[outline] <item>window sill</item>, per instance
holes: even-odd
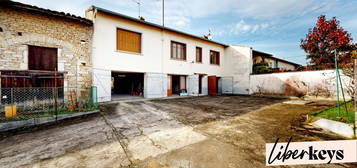
[[[218,64],[211,64],[209,65],[216,66],[221,66]]]
[[[136,55],[141,56],[143,56],[143,53],[139,53],[126,51],[120,50],[115,50],[115,52],[123,53]]]
[[[170,60],[180,61],[187,62],[187,60],[180,59],[170,58]]]

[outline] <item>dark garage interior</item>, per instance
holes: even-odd
[[[144,74],[142,73],[136,73],[118,72],[112,72],[112,95],[115,96],[143,96],[144,80]]]
[[[180,76],[174,75],[172,77],[172,93],[177,95],[180,94]]]

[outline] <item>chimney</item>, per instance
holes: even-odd
[[[138,18],[142,21],[145,21],[145,18],[141,16]]]

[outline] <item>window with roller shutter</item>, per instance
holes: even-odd
[[[139,33],[122,29],[118,28],[117,29],[117,50],[122,51],[124,51],[136,53],[141,53],[141,33]]]

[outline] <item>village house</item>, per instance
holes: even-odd
[[[190,95],[208,94],[209,92],[213,95],[222,91],[222,82],[226,76],[224,72],[224,68],[226,63],[225,56],[225,49],[229,46],[200,37],[175,30],[145,21],[93,6],[86,13],[86,17],[94,22],[93,51],[93,78],[94,84],[98,89],[99,101],[108,101],[114,98],[129,95],[143,96],[147,98],[162,97],[185,94]]]
[[[91,49],[93,28],[90,20],[61,12],[54,11],[20,3],[11,1],[1,1],[0,6],[0,63],[1,83],[0,88],[28,88],[51,87],[62,87],[66,93],[66,88],[89,88],[92,84],[92,72]]]
[[[255,50],[253,50],[253,63],[255,64],[264,62],[268,63],[269,67],[280,70],[295,70],[302,65],[298,64],[282,59],[274,57],[272,54],[267,53]]]
[[[289,69],[298,65],[284,60],[272,57],[272,55],[257,51],[248,46],[230,45],[214,41],[209,38],[197,36],[146,21],[142,18],[135,18],[94,6],[90,7],[86,12],[86,19],[72,15],[11,1],[2,1],[0,5],[0,58],[1,88],[10,88],[61,87],[66,94],[66,88],[87,88],[93,86],[97,89],[97,95],[100,102],[132,97],[158,98],[167,96],[233,94],[250,94],[250,76],[252,72],[252,68],[258,57],[268,60],[272,59],[276,66]]]
[[[252,74],[253,55],[257,52],[250,47],[223,44],[206,38],[197,36],[145,21],[143,18],[139,19],[131,17],[101,8],[93,6],[86,11],[86,18],[92,20],[94,24],[93,49],[93,85],[98,88],[98,93],[99,101],[108,101],[129,96],[142,96],[146,98],[154,98],[171,96],[176,95],[202,95],[231,94],[249,94],[250,75]]]

